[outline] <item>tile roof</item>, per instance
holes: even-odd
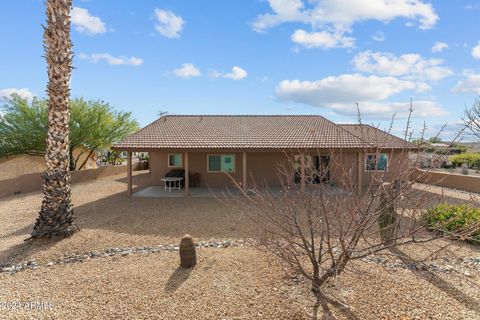
[[[360,135],[356,134],[353,128],[338,125],[318,115],[293,116],[275,115],[165,115],[114,146],[116,150],[165,149],[177,148],[190,149],[198,148],[219,149],[273,149],[326,148],[352,148],[373,147],[372,143],[378,143],[378,136],[387,136],[395,145],[384,146],[388,148],[392,147],[397,148],[401,145],[397,140],[402,140],[386,133],[382,135],[368,134],[368,141],[362,139]]]
[[[352,134],[358,137],[362,140],[370,144],[378,147],[391,148],[403,148],[416,149],[416,146],[398,137],[377,128],[370,125],[362,124],[339,124],[337,125],[346,130]]]

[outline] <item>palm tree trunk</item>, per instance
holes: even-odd
[[[70,115],[69,104],[70,89],[69,85],[72,67],[72,44],[70,38],[70,29],[72,0],[46,0],[47,26],[44,30],[44,45],[48,69],[48,129],[46,153],[45,157],[47,169],[43,176],[43,189],[44,197],[39,215],[33,229],[32,238],[61,238],[69,236],[76,230],[75,219],[71,203],[70,176],[69,165],[70,161],[69,146],[69,119]]]

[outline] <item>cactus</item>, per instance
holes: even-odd
[[[395,236],[396,229],[397,215],[395,204],[395,191],[390,183],[383,183],[381,187],[380,194],[379,216],[378,218],[379,230],[380,236],[382,240],[388,243],[392,242]]]
[[[194,243],[192,237],[189,235],[185,235],[182,239],[180,245],[180,255],[181,267],[186,268],[190,268],[196,265],[196,252]]]

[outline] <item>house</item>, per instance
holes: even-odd
[[[340,172],[347,173],[359,188],[369,184],[369,171],[390,171],[409,160],[404,150],[415,149],[414,145],[369,125],[338,125],[318,115],[231,115],[165,115],[114,146],[114,150],[127,151],[128,179],[128,191],[132,195],[131,160],[131,152],[148,152],[150,161],[150,185],[163,185],[162,178],[173,169],[184,169],[185,185],[185,193],[188,194],[191,176],[195,172],[200,178],[200,186],[223,187],[232,185],[232,178],[245,189],[254,182],[275,186],[279,185],[278,167],[287,160],[289,155],[295,155],[295,159],[301,163],[300,178],[295,180],[304,188],[305,182],[305,171],[310,167],[328,167],[330,171],[326,176],[332,184],[340,184]]]

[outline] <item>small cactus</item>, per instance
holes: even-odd
[[[194,243],[192,237],[189,235],[185,235],[182,239],[180,245],[180,255],[181,267],[186,268],[190,268],[196,265],[196,252]]]

